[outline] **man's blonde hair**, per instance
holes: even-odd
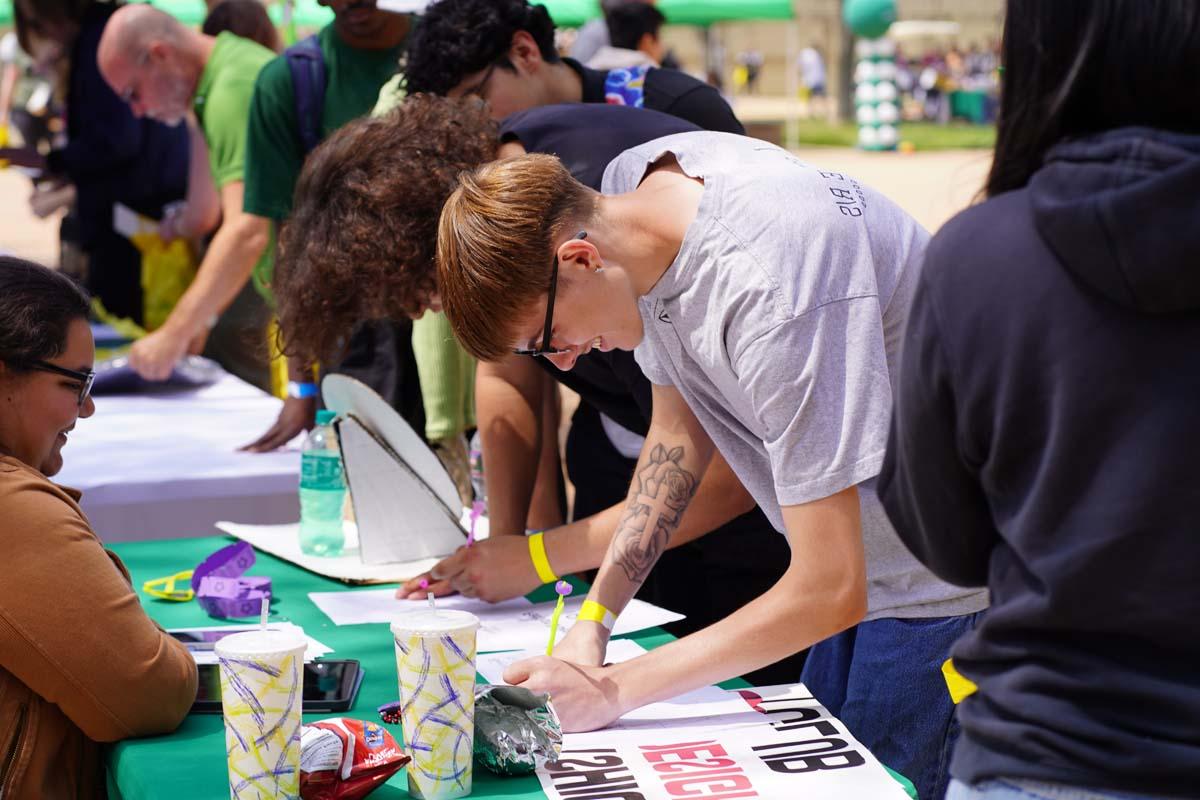
[[[511,352],[521,322],[538,298],[548,291],[556,241],[585,227],[595,210],[597,194],[575,180],[554,155],[527,155],[491,163],[460,176],[458,187],[444,205],[439,222],[437,259],[442,306],[460,342],[476,359],[495,361]]]

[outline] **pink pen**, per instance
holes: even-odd
[[[477,521],[484,511],[484,503],[481,501],[473,501],[470,515],[470,529],[466,544],[469,547],[473,545],[475,540],[475,533]]]

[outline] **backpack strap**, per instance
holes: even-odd
[[[639,108],[644,107],[644,99],[645,77],[650,67],[642,65],[634,67],[613,69],[607,73],[605,84],[605,99],[607,104],[622,105]]]
[[[284,55],[287,61],[292,80],[298,125],[298,132],[306,156],[322,141],[322,118],[327,77],[325,64],[318,37],[314,34],[286,49]]]

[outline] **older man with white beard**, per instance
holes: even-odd
[[[225,32],[213,38],[186,27],[167,14],[145,5],[128,5],[114,13],[100,41],[98,65],[105,80],[136,114],[178,125],[193,110],[208,148],[211,174],[220,195],[223,220],[192,283],[163,326],[134,344],[129,362],[145,379],[165,380],[193,341],[202,340],[216,317],[234,302],[259,263],[269,263],[267,250],[270,238],[269,223],[243,211],[246,135],[249,112],[257,73],[276,54],[256,43]],[[248,359],[261,364],[260,386],[266,382],[266,357]],[[257,324],[265,330],[265,313]]]

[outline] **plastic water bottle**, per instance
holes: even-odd
[[[319,410],[316,415],[316,425],[308,436],[302,448],[300,486],[299,490],[301,511],[299,533],[301,551],[307,554],[322,556],[336,556],[341,554],[344,545],[343,510],[345,491],[342,464],[336,433],[331,424],[337,414],[328,410]]]

